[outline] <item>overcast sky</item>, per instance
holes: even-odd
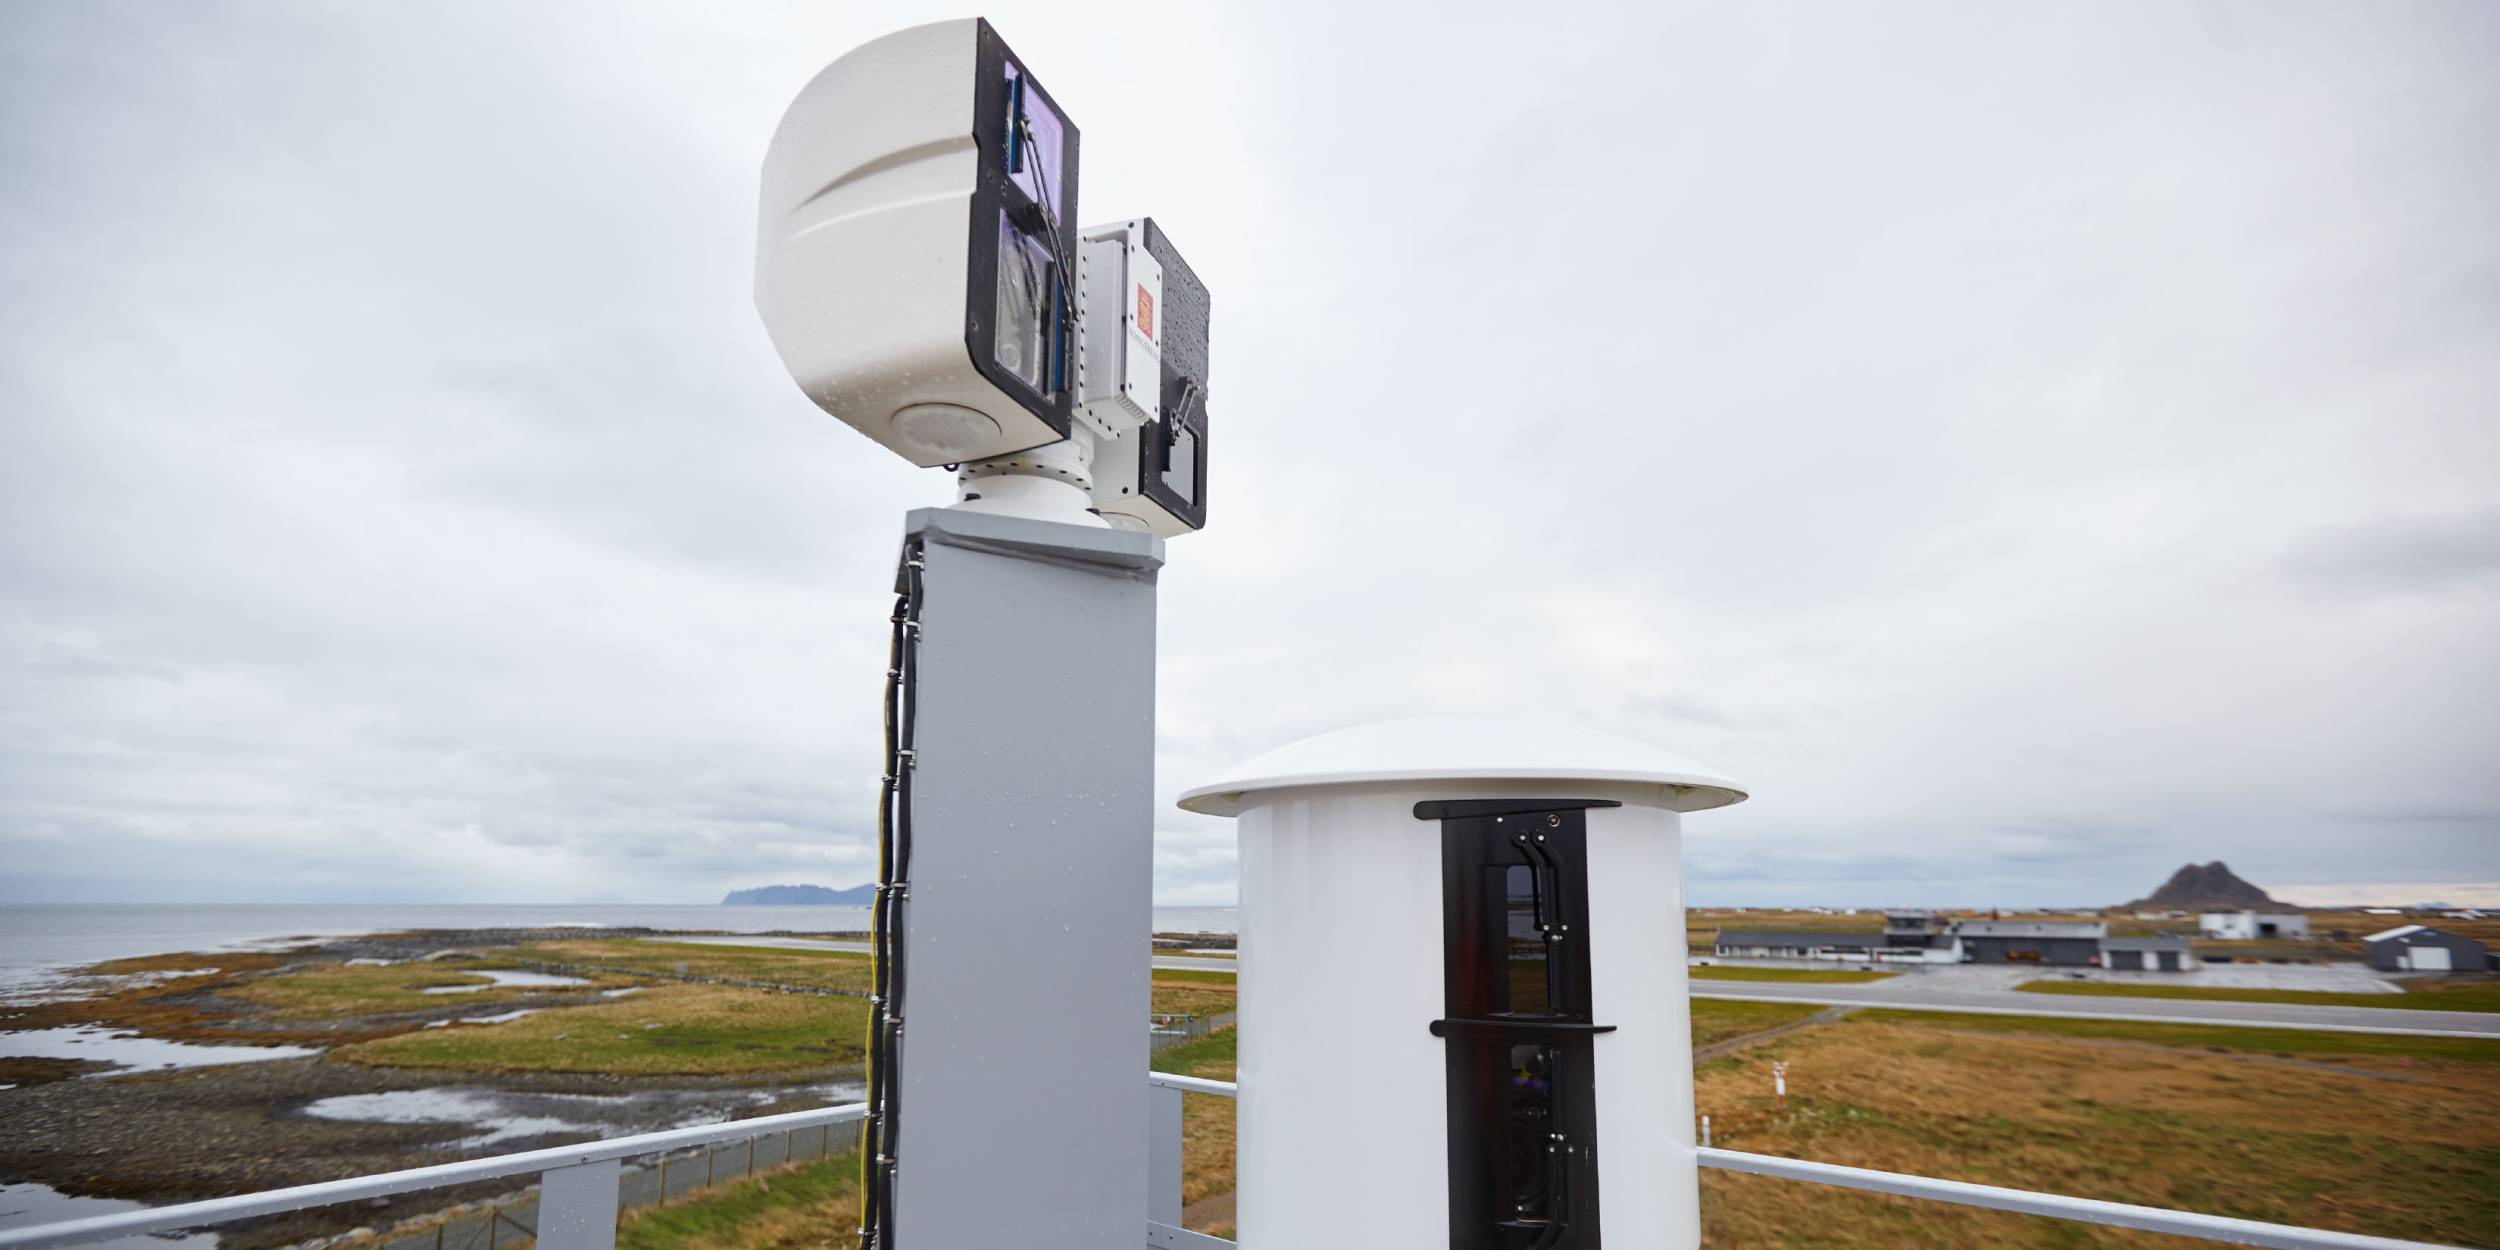
[[[1172,543],[1161,598],[1158,896],[1169,903],[1232,900],[1233,831],[1170,800],[1230,761],[1310,733],[1390,715],[1500,707],[1599,723],[1704,759],[1751,785],[1750,803],[1687,820],[1690,893],[1700,903],[2101,903],[2143,895],[2183,861],[2218,859],[2293,899],[2500,898],[2500,4],[2460,3],[1814,4],[999,6],[988,14],[1084,131],[1083,219],[1156,215],[1215,294],[1210,528]],[[888,577],[903,510],[951,499],[947,475],[913,469],[813,408],[783,375],[750,303],[755,190],[763,146],[798,86],[850,45],[951,11],[910,4],[18,3],[0,6],[0,900],[710,901],[729,886],[868,879]]]

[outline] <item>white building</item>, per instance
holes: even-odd
[[[2309,920],[2304,913],[2260,913],[2251,911],[2203,912],[2200,918],[2201,935],[2209,939],[2246,941],[2303,939],[2309,937]]]

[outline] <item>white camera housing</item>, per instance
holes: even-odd
[[[1112,523],[1169,537],[1203,528],[1205,513],[1209,293],[1154,221],[1144,218],[1087,228],[1080,238],[1078,417],[1094,436],[1090,486],[1094,511]]]
[[[817,75],[790,104],[764,159],[756,264],[756,303],[769,335],[791,375],[815,404],[917,465],[932,466],[1010,455],[1070,437],[1074,403],[1074,264],[1079,132],[983,19],[966,19],[908,28],[853,49]]]

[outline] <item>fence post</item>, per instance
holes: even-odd
[[[614,1250],[621,1160],[605,1159],[551,1170],[543,1175],[537,1224],[537,1243],[541,1250]]]
[[[1183,1092],[1155,1084],[1149,1088],[1149,1164],[1147,1218],[1151,1222],[1180,1228],[1182,1221]]]

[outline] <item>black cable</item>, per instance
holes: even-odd
[[[899,593],[890,621],[889,664],[882,711],[886,759],[880,783],[878,826],[880,877],[872,913],[872,1002],[868,1044],[869,1112],[862,1138],[862,1216],[859,1230],[861,1250],[892,1246],[895,1162],[899,1140],[899,1063],[904,985],[903,937],[909,881],[912,774],[915,763],[917,654],[921,595],[922,547],[917,540],[906,544],[898,574]]]

